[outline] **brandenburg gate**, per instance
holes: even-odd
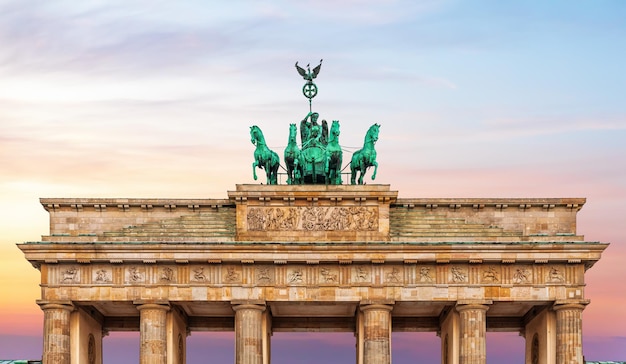
[[[338,121],[317,123],[317,113],[310,112],[300,124],[301,147],[296,144],[296,124],[292,124],[284,157],[288,178],[286,185],[277,184],[278,155],[267,148],[260,127],[250,127],[251,140],[255,147],[253,168],[263,167],[267,184],[239,184],[222,199],[42,198],[40,202],[50,215],[50,232],[39,241],[17,244],[29,262],[41,272],[41,299],[37,301],[44,313],[44,364],[102,364],[102,339],[109,331],[139,331],[141,364],[185,364],[187,336],[194,331],[235,331],[235,364],[271,364],[270,345],[273,332],[354,332],[356,364],[391,364],[392,332],[436,332],[441,339],[442,364],[486,364],[486,331],[513,331],[525,336],[526,364],[582,364],[582,313],[589,301],[585,294],[585,272],[597,262],[608,243],[588,242],[576,231],[576,214],[585,204],[585,198],[402,198],[388,185],[362,183],[367,167],[377,168],[375,146],[380,125],[374,123],[366,135],[363,148],[352,155],[350,184],[342,184]],[[318,92],[313,81],[321,65],[308,72],[296,66],[307,82],[302,91],[309,100]]]
[[[102,363],[102,337],[109,331],[140,331],[140,363],[185,363],[185,338],[193,331],[222,330],[235,331],[237,364],[270,364],[270,338],[275,331],[349,331],[355,334],[357,364],[391,363],[391,331],[436,331],[441,338],[442,363],[486,363],[486,331],[519,331],[526,339],[526,363],[582,363],[582,312],[589,301],[585,296],[585,271],[598,261],[607,244],[586,241],[576,233],[576,214],[586,201],[580,198],[512,199],[402,199],[387,185],[239,185],[224,199],[107,199],[45,198],[40,201],[50,215],[50,234],[42,237],[42,241],[19,244],[27,259],[41,272],[41,307],[44,312],[44,363]]]

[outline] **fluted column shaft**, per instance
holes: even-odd
[[[49,303],[40,306],[44,313],[43,352],[43,364],[70,364],[70,315],[74,308],[73,306],[65,304],[60,304]]]
[[[553,307],[556,312],[556,339],[557,343],[556,364],[578,364],[583,362],[582,343],[582,312],[586,306],[579,304],[573,304],[560,304]]]
[[[456,307],[460,317],[460,364],[486,364],[486,313],[490,306],[479,304],[463,304]]]
[[[167,329],[166,325],[167,311],[170,309],[168,305],[150,303],[137,306],[137,308],[140,312],[140,364],[166,364],[167,358]]]
[[[363,313],[363,327],[364,333],[363,338],[364,342],[363,357],[363,364],[391,364],[391,312],[394,307],[390,305],[374,304],[369,304],[360,308]]]
[[[265,309],[265,305],[247,304],[233,306],[235,313],[235,323],[236,351],[235,360],[236,364],[263,364],[263,321],[262,316]]]

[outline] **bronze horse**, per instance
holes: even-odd
[[[263,134],[260,128],[257,125],[250,127],[251,142],[256,146],[254,154],[254,161],[252,165],[254,180],[257,180],[256,167],[264,169],[266,170],[267,184],[277,184],[277,175],[279,164],[279,158],[278,154],[268,148],[265,141]]]
[[[297,128],[296,124],[290,124],[288,144],[284,152],[284,157],[285,165],[287,173],[287,184],[302,184],[302,166],[300,160],[300,151],[297,144]]]
[[[375,180],[377,171],[378,164],[376,160],[376,151],[374,146],[378,138],[380,124],[373,124],[368,130],[365,137],[363,148],[354,153],[351,160],[351,184],[356,184],[356,177],[357,171],[360,172],[358,180],[358,184],[363,184],[363,180],[367,169],[368,168],[374,165],[375,169],[372,175],[372,180]]]

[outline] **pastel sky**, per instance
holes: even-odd
[[[320,90],[312,105],[322,118],[341,120],[341,146],[350,151],[361,146],[366,129],[375,122],[381,124],[377,152],[380,166],[376,183],[387,183],[403,197],[587,197],[587,203],[578,215],[578,230],[588,241],[611,242],[601,261],[586,273],[586,295],[592,302],[584,312],[584,353],[588,360],[626,360],[626,263],[626,28],[626,2],[615,0],[582,1],[322,0],[311,1],[0,0],[0,259],[0,359],[41,357],[42,314],[37,305],[39,272],[31,267],[14,244],[38,239],[48,231],[48,216],[37,200],[41,197],[143,197],[222,198],[239,183],[253,183],[251,167],[254,147],[250,142],[249,125],[261,126],[269,145],[281,155],[287,141],[289,124],[301,120],[309,110],[301,91],[303,81],[292,65],[324,62],[317,83]],[[281,335],[274,335],[275,363],[352,362],[353,336]],[[394,336],[394,363],[415,363],[415,355],[427,362],[439,361],[439,337],[423,334]],[[190,339],[190,363],[200,363],[208,353],[232,363],[232,335],[210,336],[194,333]],[[489,362],[523,363],[523,339],[514,334],[489,334]],[[105,339],[105,363],[121,363],[138,361],[137,336],[112,335]]]

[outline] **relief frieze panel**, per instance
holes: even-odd
[[[286,273],[286,278],[285,282],[290,285],[301,285],[305,283],[305,271],[304,267],[300,266],[294,266],[296,267],[291,267],[287,268]]]
[[[169,267],[161,267],[159,270],[159,281],[162,283],[174,283],[176,282],[175,271],[173,268]]]
[[[352,274],[352,281],[354,284],[365,283],[371,283],[371,269],[369,266],[357,265],[353,267]]]
[[[191,282],[202,283],[208,283],[209,281],[207,268],[203,266],[199,266],[192,268],[190,272],[190,280]]]
[[[497,284],[501,283],[501,277],[500,268],[492,265],[487,266],[483,267],[481,278],[482,283],[489,284]]]
[[[247,226],[249,231],[374,231],[378,230],[378,206],[353,206],[349,207],[335,206],[310,206],[308,207],[250,207],[247,212]]]
[[[527,266],[517,266],[513,268],[512,281],[515,284],[531,284],[533,280],[533,275],[531,267]]]
[[[402,271],[399,267],[395,266],[387,268],[384,271],[384,281],[389,284],[398,284],[403,283],[403,276]]]
[[[419,277],[418,282],[421,283],[433,283],[435,282],[434,271],[430,266],[421,266],[419,272]]]
[[[468,272],[467,268],[458,266],[451,266],[450,269],[449,278],[449,282],[452,283],[468,283]]]
[[[145,283],[146,279],[146,274],[145,269],[144,267],[136,266],[131,266],[126,269],[125,274],[125,281],[130,284]]]
[[[92,282],[96,284],[108,284],[112,283],[112,271],[111,269],[106,267],[101,267],[103,268],[97,268],[93,270],[92,278]]]
[[[226,266],[222,268],[222,282],[226,284],[241,284],[242,282],[242,272],[241,267],[231,266]]]
[[[262,285],[272,285],[275,281],[274,275],[275,277],[274,267],[270,266],[259,266],[255,268],[255,279],[257,284]]]
[[[64,284],[75,284],[80,282],[80,271],[77,267],[73,266],[69,266],[71,267],[66,267],[62,268],[60,272],[59,283]]]
[[[320,284],[329,284],[333,285],[339,283],[339,272],[337,268],[331,267],[320,267],[319,272],[319,280]]]

